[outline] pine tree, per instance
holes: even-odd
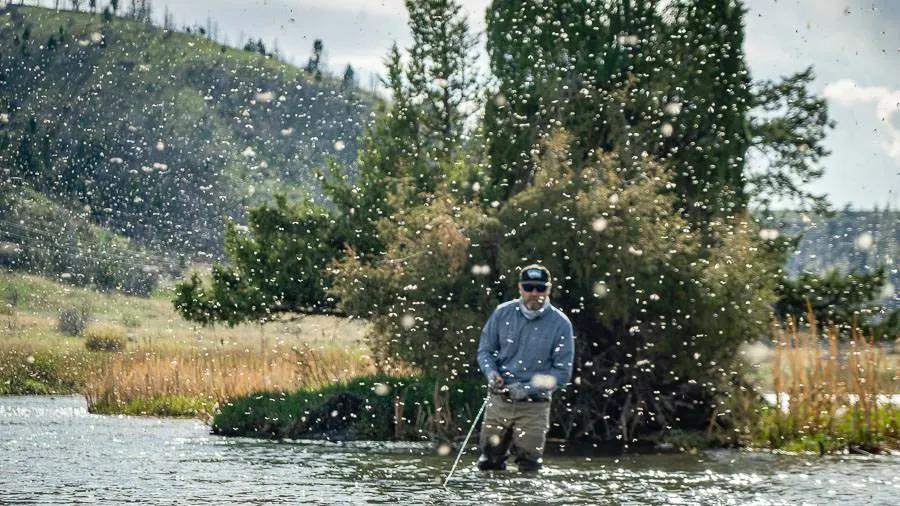
[[[489,191],[501,201],[525,186],[534,175],[533,158],[553,128],[563,127],[574,135],[573,155],[576,161],[587,160],[599,150],[620,152],[625,162],[647,153],[666,163],[673,172],[675,189],[692,221],[699,223],[743,210],[751,200],[769,194],[793,196],[816,205],[822,200],[802,189],[801,185],[822,175],[816,164],[827,153],[820,144],[829,125],[824,102],[808,93],[809,74],[801,73],[782,82],[752,85],[743,54],[743,4],[738,0],[678,0],[661,6],[654,2],[623,0],[593,3],[570,0],[547,2],[506,2],[498,0],[489,9],[487,39],[492,73],[497,79],[497,90],[485,106],[485,132],[490,160]],[[759,174],[751,174],[747,159],[751,149],[774,161]]]
[[[346,90],[350,90],[356,86],[355,76],[355,72],[352,66],[348,63],[344,71],[342,81],[342,89]]]

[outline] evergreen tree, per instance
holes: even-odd
[[[355,72],[352,66],[348,63],[344,71],[342,79],[342,89],[347,90],[352,90],[356,85]]]
[[[587,160],[593,151],[615,149],[628,158],[650,152],[670,167],[683,207],[695,223],[702,224],[717,216],[726,216],[744,209],[752,196],[765,205],[773,194],[797,197],[815,205],[823,202],[800,187],[821,174],[815,163],[826,153],[821,143],[828,125],[824,102],[808,93],[809,74],[800,73],[781,82],[752,85],[743,56],[743,3],[737,0],[681,0],[665,3],[624,0],[592,3],[572,0],[550,2],[494,2],[488,12],[487,42],[492,72],[497,79],[497,89],[485,108],[485,132],[490,160],[489,191],[501,201],[529,182],[533,174],[533,157],[552,128],[562,126],[575,135],[575,160]],[[772,162],[757,174],[751,174],[747,155],[750,148]]]
[[[313,54],[309,59],[306,66],[306,72],[313,75],[318,82],[322,77],[322,62],[324,47],[323,41],[320,39],[315,39],[313,45]]]
[[[471,72],[471,39],[457,3],[435,0],[419,4],[409,3],[413,43],[409,50],[410,61],[406,65],[396,44],[387,56],[385,85],[392,91],[392,100],[382,105],[374,123],[365,131],[356,174],[334,165],[320,177],[331,206],[323,207],[307,203],[291,205],[280,199],[275,207],[263,206],[252,211],[249,231],[244,237],[231,228],[228,233],[227,252],[230,266],[217,266],[208,288],[197,277],[179,285],[175,306],[186,318],[208,324],[219,320],[234,324],[242,321],[264,319],[277,312],[320,312],[333,310],[337,301],[323,295],[333,282],[333,274],[327,267],[330,262],[349,257],[364,264],[376,259],[386,247],[376,225],[384,218],[429,202],[434,191],[452,174],[459,147],[447,142],[461,143],[469,113],[464,109],[475,96]],[[319,73],[323,46],[317,40],[307,70]],[[292,283],[316,288],[298,292],[287,285]],[[273,226],[266,223],[296,223],[300,226]],[[326,244],[314,254],[309,244]],[[265,248],[272,244],[291,245],[284,248]]]

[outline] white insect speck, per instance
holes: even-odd
[[[164,142],[160,141],[158,141],[155,146],[155,148],[157,151],[161,151],[165,150],[166,146]]]
[[[383,383],[375,383],[373,387],[374,393],[379,396],[385,396],[389,394],[391,390],[389,386]]]
[[[0,113],[0,123],[5,124],[9,123],[9,114],[7,113]]]
[[[472,189],[475,193],[476,192],[480,191],[481,187],[480,183],[478,182],[474,182],[472,185]]]
[[[896,288],[889,280],[882,288],[880,292],[880,297],[884,299],[890,298],[895,296],[895,292]]]
[[[619,44],[625,46],[633,46],[638,44],[639,40],[638,36],[634,35],[620,35],[618,39]]]
[[[871,249],[874,244],[874,237],[872,233],[867,231],[863,233],[856,237],[855,241],[855,245],[857,249],[862,250],[867,250]]]
[[[471,269],[471,274],[479,276],[489,275],[491,271],[490,266],[485,264],[474,264]]]
[[[608,225],[608,221],[603,217],[599,217],[594,219],[592,223],[592,229],[596,232],[601,232],[606,229]]]
[[[595,297],[599,298],[603,298],[607,296],[608,292],[608,287],[604,281],[599,281],[594,284],[593,289],[593,293]]]
[[[495,200],[491,202],[491,207],[493,208],[497,208],[500,206],[500,202],[496,200]]]
[[[338,140],[334,142],[334,149],[337,151],[342,151],[345,149],[345,145],[344,141],[340,140]]]
[[[651,301],[656,301],[660,300],[660,296],[658,294],[654,293],[649,296],[649,297]]]
[[[337,417],[339,413],[338,412],[337,410],[333,410],[332,412],[331,410],[330,416],[333,418]]]
[[[442,444],[437,447],[436,451],[439,456],[446,456],[450,454],[451,452],[451,448],[448,444]]]
[[[403,328],[407,330],[411,329],[415,324],[415,319],[412,315],[406,314],[401,317],[400,323]]]
[[[643,250],[637,248],[633,246],[629,246],[628,251],[631,254],[636,256],[640,256],[643,254]]]
[[[294,131],[293,127],[289,128],[281,129],[280,133],[281,135],[286,137],[292,135]]]
[[[273,92],[269,91],[265,92],[255,93],[255,101],[262,103],[268,103],[274,100],[275,96]]]
[[[546,374],[535,374],[530,381],[533,386],[540,389],[551,390],[555,389],[557,385],[557,380],[554,376]]]
[[[778,230],[774,229],[767,228],[765,229],[760,229],[759,233],[759,237],[764,240],[769,241],[774,240],[778,238],[780,234]]]
[[[674,128],[671,123],[666,122],[668,123],[663,123],[660,128],[660,134],[665,137],[671,137],[674,132]]]
[[[666,114],[674,116],[679,115],[682,109],[682,104],[679,102],[669,102],[664,106],[664,110]]]
[[[252,147],[248,146],[243,150],[241,154],[245,157],[248,158],[252,158],[256,156],[256,152]]]
[[[109,159],[109,162],[113,164],[117,164],[120,165],[124,163],[124,161],[122,158],[118,157],[113,157]]]
[[[33,364],[35,361],[35,357],[31,355],[30,354],[27,358],[26,356],[26,362],[30,364]]]

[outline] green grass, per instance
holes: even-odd
[[[866,424],[861,415],[851,408],[837,418],[830,429],[819,429],[811,427],[794,432],[785,429],[791,422],[790,415],[777,414],[774,408],[766,407],[762,409],[760,418],[750,443],[753,447],[773,449],[793,453],[816,453],[823,454],[860,451],[868,453],[875,453],[900,450],[900,407],[889,405],[880,407],[875,413],[870,423]]]
[[[230,400],[220,407],[213,420],[213,431],[221,435],[297,439],[320,437],[329,437],[374,440],[402,439],[407,440],[430,440],[434,438],[452,438],[465,435],[486,394],[483,380],[477,378],[447,382],[431,378],[401,377],[373,375],[314,389],[303,389],[292,392],[262,392]],[[436,389],[441,402],[440,411],[435,404]],[[398,426],[395,413],[402,413]]]
[[[35,349],[24,346],[0,347],[0,395],[49,394],[72,394],[81,392],[84,387],[88,369],[97,365],[94,355],[82,350],[47,350]]]
[[[18,344],[53,350],[83,347],[83,339],[61,335],[56,328],[57,318],[62,309],[87,305],[92,317],[88,329],[102,327],[125,327],[128,339],[136,344],[158,348],[181,349],[258,349],[262,346],[270,347],[298,345],[302,343],[320,347],[336,347],[364,352],[363,338],[368,325],[358,321],[321,316],[312,316],[289,322],[273,322],[263,327],[253,324],[225,327],[204,328],[182,319],[173,309],[171,289],[162,289],[149,299],[112,292],[106,293],[83,287],[75,287],[38,276],[0,270],[0,296],[4,296],[4,290],[13,290],[18,294],[16,305],[9,308],[1,297],[0,303],[5,309],[0,318],[0,348]]]
[[[185,418],[205,417],[212,413],[216,403],[215,399],[177,395],[130,400],[126,402],[102,403],[93,404],[90,408],[91,412],[97,414],[118,414],[140,416],[180,417]]]

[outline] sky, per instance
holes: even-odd
[[[855,209],[900,208],[900,14],[900,0],[745,0],[746,14],[745,52],[753,79],[774,79],[813,66],[816,74],[812,91],[826,97],[836,128],[830,131],[825,144],[832,153],[824,163],[825,175],[808,187],[815,192],[827,194],[837,209],[850,205]],[[410,40],[403,0],[153,0],[156,18],[168,7],[178,27],[188,24],[206,25],[208,17],[218,25],[219,40],[226,38],[231,46],[249,37],[262,38],[270,49],[276,44],[283,57],[300,65],[307,60],[314,39],[324,40],[327,68],[338,75],[349,62],[356,70],[361,86],[368,88],[375,83],[375,76],[383,70],[382,61],[393,41],[406,47]],[[461,0],[474,31],[484,30],[484,14],[491,0]],[[481,54],[481,65],[486,66],[486,55]]]

